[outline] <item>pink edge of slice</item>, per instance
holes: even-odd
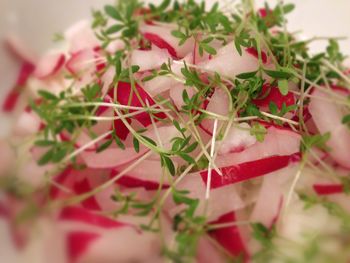
[[[83,180],[75,183],[74,186],[74,190],[78,195],[90,192],[92,189],[87,179],[85,179]],[[91,210],[100,211],[101,209],[101,208],[96,199],[93,195],[81,202],[81,204],[84,208]]]
[[[34,71],[35,67],[32,63],[24,61],[26,62],[23,62],[18,75],[15,85],[13,89],[9,91],[8,95],[6,96],[4,101],[2,105],[2,110],[7,113],[12,112],[15,108],[17,104],[22,88],[26,85],[27,81]]]
[[[322,196],[323,195],[329,195],[343,193],[344,191],[344,186],[340,184],[314,184],[313,187],[314,190],[318,195]]]
[[[98,153],[94,152],[82,152],[80,155],[84,161],[86,165],[90,168],[100,169],[112,169],[128,163],[133,161],[145,154],[148,150],[142,147],[137,154],[133,147],[123,149],[117,148],[109,148],[103,151]]]
[[[164,39],[157,35],[152,33],[144,33],[144,37],[157,47],[161,49],[166,49],[171,56],[175,58],[178,58],[177,53],[174,47],[173,47],[167,42]]]
[[[212,170],[211,185],[211,189],[219,188],[226,185],[233,184],[259,177],[283,168],[287,166],[291,163],[296,162],[300,160],[300,153],[295,153],[291,155],[277,156],[273,156],[261,159],[243,163],[231,166],[225,167],[220,169],[223,175],[224,176],[219,175],[215,170]],[[207,184],[208,171],[201,171],[200,174],[205,184]]]
[[[75,231],[67,234],[67,251],[70,263],[74,263],[77,262],[78,258],[86,251],[91,243],[92,242],[97,239],[100,235],[96,233],[85,232],[81,231]]]
[[[36,77],[40,79],[45,79],[53,76],[64,66],[65,62],[65,55],[61,53],[56,53],[58,54],[49,54],[45,56],[39,61],[35,70],[33,74]]]
[[[212,237],[228,251],[232,255],[236,257],[243,257],[244,262],[248,262],[250,257],[247,248],[239,231],[239,227],[235,226],[229,226],[231,227],[222,228],[211,231],[209,234]],[[216,221],[210,224],[217,224],[232,223],[236,221],[236,216],[234,212],[230,212],[222,216]]]
[[[61,211],[59,215],[59,219],[65,221],[75,221],[83,223],[100,227],[106,229],[110,229],[122,227],[127,226],[131,226],[131,225],[111,219],[110,218],[99,215],[87,209],[78,207],[66,207],[61,210]]]

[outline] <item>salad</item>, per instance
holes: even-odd
[[[100,263],[117,262],[318,262],[350,262],[350,75],[336,38],[328,38],[329,45],[324,52],[316,54],[309,53],[308,45],[319,38],[300,40],[297,33],[287,31],[287,14],[293,11],[295,5],[282,3],[257,9],[252,1],[237,2],[233,4],[206,6],[205,2],[164,0],[160,5],[146,5],[136,0],[128,0],[105,6],[104,10],[92,10],[92,21],[79,21],[64,32],[55,35],[56,48],[38,56],[13,37],[7,40],[9,51],[22,64],[16,83],[2,104],[2,111],[13,118],[12,133],[0,142],[0,220],[7,230],[1,237],[1,243],[10,246],[14,262]]]

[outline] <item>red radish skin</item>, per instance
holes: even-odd
[[[52,77],[56,74],[61,70],[65,63],[65,55],[61,53],[53,53],[51,54],[47,54],[42,57],[39,61],[36,66],[36,68],[33,74],[36,78],[42,79],[46,79],[47,78]]]
[[[238,227],[236,226],[232,226],[228,227],[214,230],[209,233],[211,237],[212,237],[229,252],[232,256],[239,257],[243,257],[244,262],[248,262],[250,257],[246,245],[243,240],[242,236]],[[236,216],[234,212],[230,212],[222,216],[216,221],[210,224],[217,224],[234,223],[236,220]]]
[[[142,101],[143,102],[140,101],[138,97],[132,89],[131,84],[126,82],[120,82],[118,83],[117,92],[117,99],[120,104],[124,105],[128,105],[138,107],[142,107],[146,105],[146,101],[148,101],[149,105],[151,106],[155,104],[154,100],[146,93],[144,89],[137,84],[135,86],[136,91],[139,95]],[[145,127],[149,126],[152,122],[150,116],[147,112],[144,112],[137,115],[133,117],[145,126]],[[163,113],[158,113],[154,115],[163,119],[167,116]],[[113,90],[111,90],[109,94],[109,96],[113,97]],[[131,94],[131,102],[129,105],[129,98]],[[135,110],[130,110],[130,112],[135,112]]]
[[[98,238],[100,237],[100,235],[95,233],[79,231],[75,231],[67,234],[67,247],[68,255],[70,263],[76,263],[79,258],[82,255],[87,251],[90,244]]]
[[[172,46],[159,36],[155,34],[151,33],[145,33],[144,36],[149,41],[156,46],[161,49],[166,49],[170,55],[174,58],[178,58],[176,51]]]
[[[75,183],[74,186],[75,193],[79,195],[92,191],[93,189],[90,185],[88,180],[86,179],[85,179],[80,182]],[[90,196],[90,197],[81,202],[82,207],[83,207],[90,210],[95,210],[100,211],[101,209],[94,196]]]
[[[247,53],[251,55],[257,59],[259,58],[259,56],[258,52],[254,47],[250,47],[245,49]],[[268,62],[268,58],[266,53],[262,51],[261,54],[261,56],[263,64],[267,64]]]
[[[53,179],[57,185],[65,185],[65,183],[72,170],[72,168],[73,167],[69,166],[68,167],[54,178]],[[62,190],[54,184],[53,184],[51,188],[50,187],[50,192],[49,194],[51,199],[54,199],[58,198],[61,194],[61,192]]]
[[[130,224],[123,223],[97,214],[93,212],[83,208],[75,207],[65,207],[61,212],[59,216],[59,219],[65,221],[73,221],[100,227],[104,229],[112,229],[127,226]]]
[[[262,88],[261,94],[260,97],[264,97],[261,99],[257,99],[253,100],[254,104],[260,107],[268,107],[270,102],[272,102],[276,104],[279,109],[281,109],[283,104],[284,103],[287,107],[295,104],[295,98],[293,94],[294,93],[288,92],[288,94],[284,96],[282,95],[277,87],[273,87],[269,84],[264,84]]]
[[[142,187],[146,189],[151,191],[154,190],[158,190],[160,187],[159,183],[154,182],[150,181],[147,181],[132,177],[132,176],[125,175],[116,182],[116,183],[125,187],[131,188],[135,188]],[[162,185],[161,189],[166,189],[170,187],[170,185],[166,184],[164,185]],[[114,175],[115,177],[115,173],[113,173]]]
[[[274,156],[266,158],[240,164],[226,167],[220,169],[223,175],[224,176],[219,175],[215,170],[212,171],[211,184],[211,189],[219,188],[220,187],[231,184],[234,184],[262,176],[271,172],[276,171],[285,167],[292,163],[296,162],[300,160],[300,156],[299,152],[294,154],[285,156]],[[199,172],[203,180],[206,184],[207,182],[208,171]]]
[[[7,113],[13,112],[15,108],[17,105],[22,90],[26,84],[30,76],[31,76],[35,69],[35,67],[32,63],[28,62],[23,62],[18,76],[14,87],[9,93],[6,97],[2,105],[2,110]]]
[[[323,196],[336,194],[343,193],[344,191],[344,186],[340,184],[314,184],[313,187],[314,190],[318,195]]]

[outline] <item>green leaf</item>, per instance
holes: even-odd
[[[122,21],[123,21],[123,19],[119,12],[116,9],[116,8],[110,5],[106,5],[104,9],[107,15],[115,19],[115,20]]]
[[[240,43],[238,38],[235,38],[234,44],[235,44],[236,49],[240,56],[242,56],[242,51]]]
[[[252,71],[254,72],[247,72],[236,75],[236,78],[241,79],[248,79],[254,77],[257,73],[257,71]]]
[[[141,137],[149,143],[153,145],[153,146],[157,146],[157,143],[155,141],[148,137],[141,135]]]
[[[281,71],[268,70],[264,69],[264,72],[269,76],[276,79],[287,79],[291,77],[292,76],[291,74],[287,72]]]
[[[63,160],[63,159],[66,155],[68,150],[67,148],[63,148],[56,150],[56,153],[55,151],[51,159],[51,161],[54,163],[58,163]]]
[[[278,88],[280,92],[283,96],[286,96],[288,94],[289,90],[289,84],[287,79],[279,79],[278,82]]]
[[[44,147],[49,146],[56,144],[56,143],[55,141],[45,140],[39,140],[35,142],[35,145],[40,147]]]
[[[276,104],[277,103],[275,103],[271,101],[270,101],[269,105],[269,109],[271,114],[277,115],[279,110]]]
[[[195,142],[193,143],[185,149],[183,151],[186,153],[190,153],[194,151],[197,147],[198,146],[198,142]]]
[[[264,126],[259,123],[254,123],[250,130],[250,134],[256,137],[257,141],[262,142],[263,142],[266,134],[267,134],[267,130]]]
[[[194,164],[195,162],[195,161],[192,157],[185,153],[178,153],[178,156],[182,158],[182,159],[186,161],[190,164]]]
[[[185,34],[178,30],[175,30],[170,33],[174,36],[174,37],[182,39],[186,39],[187,38]]]
[[[96,152],[99,153],[105,150],[111,145],[113,141],[112,140],[108,140],[102,144],[97,148]]]
[[[48,151],[39,159],[38,164],[38,165],[42,166],[45,165],[51,161],[54,154],[54,150],[53,148]]]
[[[208,44],[214,40],[214,38],[213,37],[209,37],[201,41],[201,43]]]
[[[141,66],[136,65],[132,65],[131,68],[132,73],[135,73],[139,71],[140,67]]]
[[[118,147],[124,150],[125,148],[125,146],[119,137],[114,133],[113,137],[115,142],[116,143]]]
[[[329,139],[330,139],[332,133],[328,132],[324,134],[319,134],[307,136],[308,135],[303,136],[303,144],[302,149],[305,151],[313,147],[317,147],[323,150],[328,151],[330,150],[328,146],[326,144]]]
[[[162,161],[162,165],[166,167],[169,172],[172,176],[175,176],[175,167],[171,159],[168,157],[164,155],[162,155],[161,158]]]
[[[126,26],[118,24],[116,25],[114,25],[108,28],[105,33],[108,34],[113,34],[118,32]]]
[[[136,152],[139,153],[140,148],[139,141],[136,137],[133,137],[133,146]]]
[[[202,42],[200,46],[203,47],[203,48],[208,54],[215,55],[217,54],[217,52],[214,48],[207,44],[203,43]]]
[[[284,14],[287,14],[291,12],[295,9],[295,5],[293,4],[287,4],[283,6],[283,10]]]
[[[350,122],[350,114],[346,115],[342,118],[342,123],[344,124],[348,124],[349,126]]]
[[[163,2],[158,6],[157,11],[160,12],[165,11],[167,9],[171,2],[171,0],[163,0]]]
[[[47,100],[58,100],[58,97],[55,95],[47,91],[43,90],[39,90],[38,93],[40,96]]]

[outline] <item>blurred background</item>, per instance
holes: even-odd
[[[28,48],[39,54],[54,45],[53,40],[53,34],[61,32],[73,23],[84,18],[90,18],[91,10],[101,8],[104,4],[109,3],[114,0],[5,0],[0,0],[0,75],[1,79],[0,84],[0,104],[4,97],[4,95],[11,87],[16,77],[19,65],[7,54],[2,43],[3,39],[9,35],[15,35],[19,37]],[[296,4],[296,8],[294,12],[288,16],[289,20],[288,30],[293,31],[303,30],[300,34],[300,38],[309,38],[315,36],[321,37],[326,36],[337,37],[341,36],[350,37],[350,0],[292,0],[284,2],[291,2]],[[350,39],[340,41],[342,50],[346,54],[350,54]],[[312,47],[314,52],[322,50],[326,45],[326,40],[313,43]],[[0,137],[6,128],[6,121],[0,112]],[[0,262],[10,262],[9,259],[1,258],[2,251],[12,249],[1,244],[0,249]],[[261,0],[256,0],[257,6],[262,6],[265,1]],[[266,0],[272,6],[277,2],[274,0]],[[0,235],[7,230],[0,225]],[[225,4],[231,1],[219,1]],[[208,0],[208,5],[215,1]],[[161,2],[157,0],[151,2]]]
[[[39,54],[53,45],[53,35],[62,31],[74,22],[84,18],[89,18],[92,9],[100,9],[104,4],[112,2],[109,0],[62,0],[58,1],[50,0],[0,0],[0,38],[2,39],[7,35],[14,34],[20,37],[28,46]],[[350,37],[350,0],[290,0],[285,2],[291,2],[296,4],[296,9],[288,16],[289,20],[289,30],[294,31],[303,30],[299,37],[304,38],[315,36],[331,36],[335,37],[342,36],[346,36]],[[4,93],[8,89],[15,78],[17,65],[10,58],[4,50],[3,45],[0,45],[0,74],[1,78],[0,87],[0,98],[4,97]],[[350,40],[348,39],[341,42],[341,46],[344,53],[350,54]],[[326,44],[326,41],[314,42],[312,47],[315,51],[322,50]],[[256,0],[257,6],[263,6],[265,0]],[[233,0],[220,0],[223,5],[235,1]],[[266,0],[270,5],[274,5],[278,1],[274,0]],[[217,1],[211,0],[207,0],[208,5]],[[160,0],[150,0],[154,3],[160,2]]]

